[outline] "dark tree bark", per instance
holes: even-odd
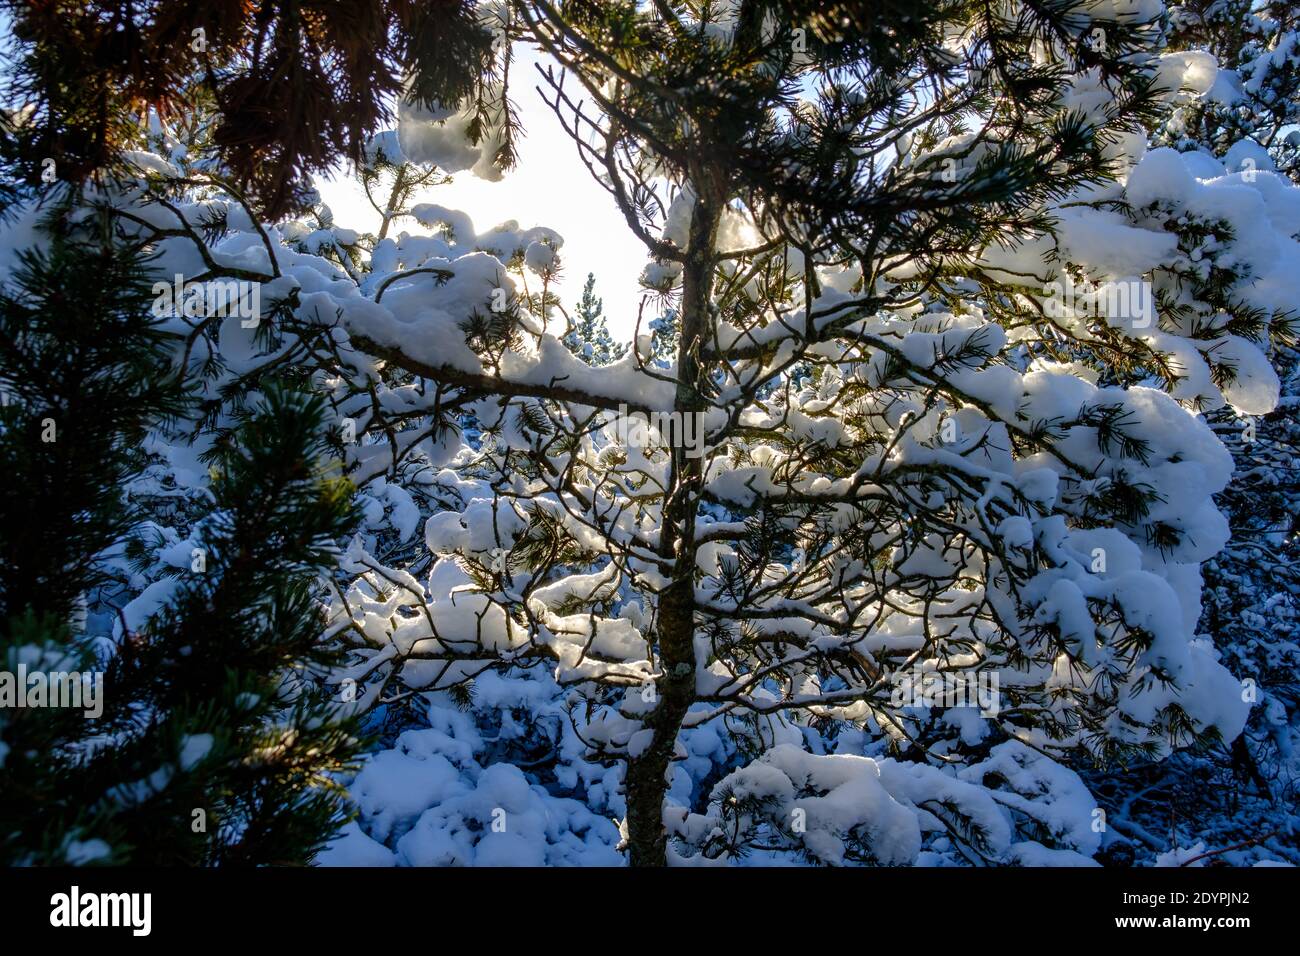
[[[645,723],[655,733],[648,748],[628,763],[625,780],[630,865],[635,866],[666,866],[666,836],[661,813],[668,784],[667,775],[683,720],[695,697],[695,520],[704,459],[687,455],[685,448],[675,446],[661,553],[675,561],[672,582],[660,596],[656,626],[661,674],[657,687],[657,706]],[[706,406],[704,390],[707,378],[699,358],[709,320],[717,232],[723,204],[717,190],[702,188],[699,177],[694,184],[701,193],[692,214],[683,283],[675,411],[684,417],[701,413]]]

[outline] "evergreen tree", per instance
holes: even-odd
[[[331,572],[337,561],[336,542],[355,525],[350,483],[329,465],[321,399],[271,381],[234,422],[226,437],[205,456],[212,470],[215,508],[191,536],[204,567],[178,586],[174,596],[109,665],[108,693],[118,686],[137,708],[154,716],[138,743],[129,740],[113,760],[116,771],[133,756],[141,767],[179,749],[179,778],[127,801],[126,841],[136,862],[182,862],[192,864],[306,864],[347,817],[346,799],[335,775],[350,768],[361,743],[346,706],[328,686],[342,660],[342,645],[321,642],[322,617],[317,588],[320,574]],[[195,808],[205,811],[206,834],[190,826]],[[182,839],[169,829],[180,824]]]
[[[455,506],[425,524],[429,548],[465,569],[475,600],[409,588],[435,624],[419,657],[389,652],[371,679],[435,691],[538,656],[555,659],[555,680],[576,690],[571,715],[593,758],[623,765],[626,846],[633,864],[662,864],[674,853],[733,859],[757,845],[826,860],[914,860],[935,821],[900,808],[897,827],[831,811],[838,786],[869,788],[883,806],[943,805],[941,825],[969,861],[1026,862],[1098,850],[1088,794],[1070,768],[1121,763],[1236,738],[1248,711],[1236,680],[1194,638],[1188,580],[1225,538],[1212,498],[1228,481],[1228,458],[1196,410],[1271,408],[1276,396],[1262,349],[1291,332],[1278,264],[1229,265],[1248,239],[1287,255],[1285,222],[1251,236],[1206,217],[1217,205],[1170,150],[1143,155],[1143,132],[1176,106],[1182,90],[1167,86],[1157,16],[1087,17],[1069,4],[1025,4],[997,13],[967,4],[737,3],[511,4],[515,28],[574,77],[595,107],[582,106],[552,73],[554,104],[652,258],[645,285],[676,302],[680,339],[669,376],[644,361],[636,377],[573,369],[538,331],[536,310],[495,310],[462,291],[497,267],[453,248],[433,289],[415,273],[385,282],[387,318],[342,311],[351,343],[428,381],[440,405],[470,399],[492,419],[492,441],[464,461]],[[684,733],[723,719],[754,756],[691,808],[668,796]],[[1004,679],[1005,710],[971,721],[904,688],[927,674],[929,681]],[[412,342],[401,316],[436,307],[459,315],[472,358]],[[841,752],[810,755],[759,729],[766,721],[827,734]],[[359,583],[336,607],[379,609],[382,595]],[[1216,270],[1197,267],[1197,248],[1218,242]],[[828,798],[824,817],[797,801]],[[1007,800],[1039,823],[995,809]],[[1047,824],[1066,805],[1073,826]],[[472,606],[476,628],[452,624]]]
[[[56,236],[47,249],[37,248],[17,253],[17,271],[7,279],[0,302],[0,375],[5,466],[14,479],[0,493],[3,526],[0,595],[10,625],[30,614],[40,628],[67,627],[75,606],[86,591],[102,583],[103,568],[97,559],[107,547],[121,541],[139,517],[124,507],[121,488],[142,463],[140,444],[148,426],[183,410],[183,394],[169,373],[169,346],[175,338],[150,311],[153,300],[147,269],[130,252],[108,243],[90,243],[73,236]]]
[[[386,238],[395,220],[411,215],[410,201],[421,189],[450,182],[450,178],[434,167],[423,167],[406,161],[396,134],[392,131],[386,131],[372,138],[367,145],[363,162],[357,168],[358,177],[369,203],[381,217],[381,224],[374,241],[381,242]],[[382,204],[375,194],[376,190],[386,191]]]
[[[609,332],[606,319],[603,312],[603,302],[594,295],[594,274],[589,273],[583,289],[582,296],[576,308],[576,321],[563,340],[570,351],[591,365],[600,366],[607,365],[623,357],[628,346],[614,341]]]
[[[378,4],[232,2],[194,3],[84,0],[54,4],[8,0],[3,5],[17,42],[13,67],[6,78],[9,101],[24,104],[25,115],[8,144],[28,185],[56,180],[76,184],[119,164],[123,151],[139,146],[142,132],[131,116],[141,101],[171,115],[204,96],[216,104],[212,144],[229,176],[266,211],[277,216],[307,203],[309,175],[325,173],[342,157],[360,164],[367,140],[390,116],[394,97],[431,109],[472,96],[486,112],[485,92],[492,38],[469,0],[430,3],[419,0],[391,0]],[[512,158],[503,152],[497,158],[507,166]]]
[[[141,551],[144,511],[126,491],[148,464],[145,439],[150,429],[178,426],[190,412],[189,389],[175,371],[178,336],[158,313],[149,263],[116,240],[57,231],[49,242],[20,255],[20,266],[0,295],[0,380],[6,400],[0,415],[0,458],[9,477],[0,498],[4,566],[0,574],[0,647],[6,680],[0,706],[0,856],[9,864],[153,863],[305,863],[343,820],[343,796],[330,775],[345,768],[359,745],[351,724],[322,690],[325,673],[339,654],[319,642],[320,617],[311,591],[317,574],[333,565],[332,543],[352,521],[347,481],[322,473],[322,400],[269,385],[206,455],[214,475],[213,512],[195,528],[183,559],[186,570],[161,583],[171,597],[137,629],[122,612],[118,570],[124,550]],[[113,640],[100,626],[115,618],[122,624]]]
[[[1293,4],[1260,0],[1195,0],[1170,5],[1170,50],[1200,58],[1198,73],[1212,81],[1183,103],[1161,131],[1161,139],[1181,149],[1203,148],[1227,161],[1231,171],[1277,170],[1300,182],[1300,66],[1300,13]]]
[[[94,195],[120,236],[194,282],[253,282],[273,304],[272,320],[247,333],[233,317],[176,314],[180,375],[200,391],[202,414],[186,429],[150,428],[157,488],[215,495],[219,509],[141,545],[126,635],[183,630],[195,606],[249,607],[285,650],[256,660],[247,674],[290,673],[262,727],[304,696],[333,687],[385,737],[352,785],[361,820],[331,855],[412,864],[609,861],[616,839],[636,866],[689,858],[874,863],[1038,864],[1087,861],[1102,849],[1098,803],[1076,770],[1156,762],[1182,746],[1210,750],[1239,738],[1249,710],[1245,689],[1195,630],[1200,570],[1228,538],[1218,507],[1232,461],[1207,423],[1227,414],[1268,415],[1279,392],[1267,354],[1292,338],[1297,228],[1286,183],[1206,181],[1204,157],[1147,148],[1146,132],[1182,109],[1197,71],[1162,54],[1163,24],[1155,7],[1102,18],[1070,4],[715,2],[512,2],[489,5],[496,35],[538,47],[553,105],[650,258],[642,283],[669,303],[665,321],[621,368],[586,363],[553,336],[557,233],[510,222],[480,233],[467,215],[429,204],[410,211],[432,233],[365,242],[324,215],[268,226],[222,175],[171,176],[163,161]],[[248,425],[278,401],[280,377],[313,391],[358,498],[358,534],[328,514],[264,541],[228,515],[256,496],[223,454],[275,444],[269,430]],[[174,553],[212,540],[212,554],[287,547],[282,569],[324,568],[328,538],[347,546],[320,589],[330,595],[325,640],[348,659],[312,662],[306,634],[266,588],[215,562],[240,600],[178,587],[156,615],[146,606]],[[404,161],[456,154],[483,173],[499,139],[474,126],[476,95],[440,113],[401,103]],[[181,712],[169,683],[143,674],[178,666],[164,641],[142,656],[143,713]],[[396,805],[385,796],[412,772],[439,779],[423,806]],[[499,43],[491,98],[505,104],[511,44]],[[264,802],[221,803],[235,832]],[[308,835],[275,827],[260,844],[274,853]],[[212,859],[255,859],[231,836]],[[205,478],[187,463],[203,449],[218,468]],[[207,682],[202,692],[224,714],[231,697]],[[172,752],[207,752],[187,730]],[[331,815],[324,797],[305,814],[323,826]],[[173,143],[154,146],[182,169]]]
[[[1200,632],[1213,641],[1224,661],[1245,680],[1253,706],[1247,730],[1227,747],[1093,775],[1092,782],[1122,839],[1109,847],[1112,860],[1146,858],[1184,846],[1217,853],[1232,846],[1244,861],[1261,842],[1277,846],[1276,821],[1290,803],[1300,711],[1300,556],[1294,504],[1300,494],[1300,477],[1295,464],[1300,435],[1291,412],[1297,401],[1299,358],[1294,347],[1282,342],[1271,357],[1280,379],[1280,402],[1267,414],[1239,414],[1230,407],[1210,412],[1210,422],[1234,458],[1234,480],[1215,497],[1233,532],[1226,548],[1203,564],[1204,589]],[[1223,168],[1207,165],[1199,175],[1249,185],[1283,176],[1300,183],[1299,136],[1290,130],[1300,115],[1300,35],[1293,7],[1250,0],[1218,0],[1171,5],[1169,50],[1175,55],[1189,57],[1212,82],[1185,99],[1155,136],[1184,152],[1217,157]]]
[[[676,359],[680,339],[678,314],[675,309],[669,308],[663,315],[653,320],[650,325],[651,341],[651,357],[658,367],[668,368]]]

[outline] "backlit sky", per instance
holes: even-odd
[[[612,334],[618,339],[631,339],[641,295],[637,279],[646,262],[645,248],[631,233],[609,194],[593,180],[577,154],[577,149],[535,87],[541,81],[533,66],[535,57],[521,49],[512,67],[512,95],[526,134],[519,144],[519,165],[499,182],[488,182],[465,172],[455,174],[453,183],[425,190],[415,202],[434,202],[468,213],[479,232],[513,218],[523,227],[546,226],[558,231],[565,240],[561,253],[564,269],[558,293],[569,311],[580,296],[588,271],[596,275],[596,294],[602,298]],[[322,198],[332,209],[339,226],[373,231],[378,228],[379,216],[368,203],[359,185],[343,173],[318,184]],[[428,232],[411,218],[395,222],[392,231]],[[647,305],[645,322],[657,315],[657,310]]]

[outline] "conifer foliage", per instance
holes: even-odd
[[[373,23],[336,48],[341,11],[241,5],[264,26],[245,56],[185,76],[208,89],[182,121],[155,107],[119,107],[150,135],[115,171],[57,193],[126,260],[205,291],[231,284],[262,302],[257,316],[176,304],[145,321],[141,296],[104,295],[90,325],[112,321],[114,301],[136,316],[133,365],[105,350],[68,390],[105,388],[107,455],[78,467],[95,506],[68,562],[55,547],[4,591],[13,648],[43,643],[104,661],[109,701],[94,747],[76,721],[34,710],[2,725],[7,774],[31,791],[75,775],[78,798],[3,820],[11,858],[295,862],[376,864],[748,864],[1093,865],[1143,825],[1123,811],[1132,776],[1190,754],[1234,754],[1258,697],[1203,603],[1202,572],[1230,540],[1234,461],[1226,424],[1277,409],[1300,302],[1300,191],[1272,168],[1290,155],[1267,130],[1245,171],[1205,106],[1221,74],[1197,49],[1173,48],[1164,4],[937,0],[833,4],[784,0],[506,0],[455,5],[482,46],[411,30],[410,9],[382,6],[385,59]],[[537,56],[539,89],[647,256],[640,284],[659,318],[617,346],[589,275],[574,317],[559,302],[562,235],[542,224],[481,225],[417,194],[464,170],[494,180],[513,155],[512,62],[521,45]],[[262,69],[295,61],[293,36],[410,82],[391,129],[343,83],[337,124],[259,125],[246,115]],[[4,420],[17,469],[45,467],[32,433],[46,401],[17,326],[57,312],[22,296],[58,294],[48,252],[33,252],[5,304],[7,380],[24,402]],[[288,182],[348,154],[380,222],[373,234],[347,227],[323,204],[291,203]],[[402,53],[437,51],[444,41],[481,57],[470,83],[428,77]],[[63,598],[25,618],[16,588],[59,577]],[[1253,523],[1282,556],[1295,539],[1271,505]],[[312,115],[292,83],[267,98],[276,119]],[[63,625],[82,594],[96,644]],[[174,829],[196,807],[212,814],[208,838]],[[15,203],[15,235],[31,234],[41,210]],[[375,742],[357,771],[348,766],[362,728]],[[19,145],[46,125],[12,125]],[[1284,434],[1262,453],[1281,466]]]
[[[576,307],[574,327],[564,338],[564,344],[576,355],[593,365],[602,366],[617,360],[625,354],[626,346],[614,340],[610,334],[603,310],[603,302],[594,295],[595,275],[589,273],[581,297]]]
[[[311,174],[327,172],[340,157],[360,162],[365,141],[389,116],[394,96],[430,107],[453,104],[481,89],[491,38],[465,0],[398,0],[375,4],[327,2],[115,2],[10,2],[3,4],[23,50],[8,93],[24,105],[23,115],[11,118],[9,132],[28,184],[38,184],[51,173],[59,181],[77,183],[115,163],[123,150],[139,146],[138,107],[146,105],[170,116],[204,95],[215,101],[213,145],[229,175],[273,217],[303,203]]]
[[[1254,704],[1246,730],[1227,748],[1206,753],[1183,753],[1156,765],[1141,763],[1096,775],[1092,783],[1122,834],[1110,848],[1116,858],[1147,860],[1171,849],[1152,834],[1170,834],[1169,843],[1191,855],[1239,846],[1246,853],[1270,853],[1285,845],[1300,770],[1294,741],[1300,725],[1300,573],[1294,503],[1300,494],[1300,474],[1296,467],[1300,436],[1294,417],[1300,367],[1295,347],[1282,344],[1272,357],[1280,382],[1278,406],[1266,414],[1244,415],[1225,407],[1210,414],[1213,429],[1234,457],[1234,480],[1216,498],[1233,532],[1227,547],[1205,563],[1201,630],[1246,685]],[[1187,97],[1157,131],[1156,138],[1204,164],[1208,159],[1241,184],[1276,182],[1281,175],[1300,183],[1299,134],[1289,128],[1300,115],[1300,38],[1295,10],[1285,4],[1218,2],[1170,5],[1170,50],[1189,57],[1211,81],[1202,97]]]
[[[1170,151],[1143,154],[1141,131],[1185,97],[1199,78],[1185,57],[1161,55],[1158,7],[1111,19],[1064,4],[1018,6],[1010,17],[961,4],[906,4],[842,30],[862,10],[847,3],[801,19],[787,4],[569,4],[513,4],[516,28],[565,69],[545,73],[555,108],[650,255],[645,286],[675,301],[680,346],[666,373],[640,349],[602,375],[578,375],[522,320],[508,349],[454,357],[422,348],[394,321],[342,317],[355,343],[428,380],[498,395],[486,444],[458,493],[464,506],[428,520],[426,543],[461,564],[483,597],[477,655],[462,627],[443,635],[438,592],[412,591],[432,612],[431,644],[392,676],[428,688],[427,655],[446,655],[433,687],[449,686],[492,667],[546,655],[571,696],[576,731],[598,760],[624,765],[625,843],[632,863],[662,863],[678,854],[737,860],[755,845],[831,860],[913,861],[937,829],[963,859],[1025,862],[1096,853],[1105,827],[1042,833],[1055,799],[1074,805],[1074,820],[1099,819],[1067,766],[1114,765],[1237,737],[1249,708],[1239,685],[1197,638],[1193,570],[1227,538],[1211,497],[1226,485],[1232,464],[1195,409],[1271,409],[1277,388],[1262,351],[1291,336],[1291,302],[1238,271],[1199,270],[1194,249],[1207,240],[1287,245],[1288,220],[1249,236]],[[742,748],[762,758],[678,804],[676,779],[685,733],[713,721],[755,727],[774,717],[829,735],[836,753],[805,759],[763,736]],[[971,721],[904,686],[995,680],[1005,689],[1004,710]],[[864,792],[860,819],[834,812],[840,787]],[[1027,818],[995,809],[1025,799],[1022,783],[1047,802]],[[526,482],[526,493],[478,483],[479,469]],[[873,830],[875,805],[908,808],[896,826]],[[659,419],[650,433],[592,410]],[[961,765],[949,798],[925,797]],[[480,264],[465,254],[448,271],[469,276]]]
[[[322,689],[322,675],[339,655],[320,643],[321,618],[313,591],[318,574],[334,565],[334,544],[353,522],[348,482],[322,471],[326,451],[321,398],[273,383],[233,419],[222,440],[205,455],[212,470],[212,510],[195,528],[158,594],[169,594],[150,623],[137,629],[121,611],[128,553],[146,549],[150,525],[139,483],[149,465],[146,438],[152,429],[178,426],[195,408],[173,365],[179,337],[156,312],[152,265],[135,250],[84,229],[72,228],[20,257],[0,299],[1,460],[10,479],[2,492],[4,568],[0,586],[0,657],[7,680],[0,719],[0,857],[9,865],[89,863],[250,864],[307,862],[342,819],[345,801],[329,775],[346,767],[359,746],[354,729]],[[46,675],[30,687],[19,675]]]

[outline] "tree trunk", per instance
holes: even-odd
[[[663,802],[668,786],[667,777],[681,724],[695,697],[694,612],[695,518],[704,462],[703,456],[688,457],[686,448],[672,448],[673,464],[659,552],[675,561],[671,583],[660,595],[656,627],[661,675],[657,685],[657,707],[644,723],[654,732],[650,745],[637,757],[629,760],[625,780],[630,865],[635,866],[666,866],[666,835],[663,823]],[[684,267],[675,410],[684,417],[701,413],[706,405],[702,389],[707,381],[699,362],[699,350],[709,327],[715,244],[722,203],[702,191],[693,211]]]

